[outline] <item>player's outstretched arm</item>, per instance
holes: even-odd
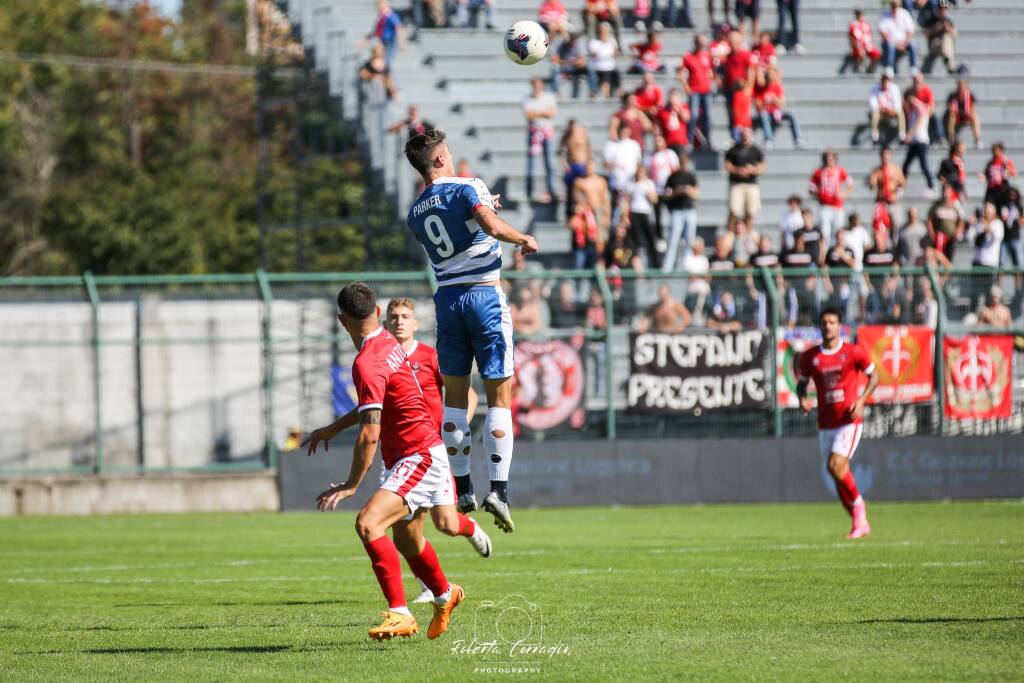
[[[310,433],[303,441],[300,447],[307,447],[307,457],[315,454],[320,443],[323,443],[325,452],[329,450],[329,445],[330,441],[343,431],[348,428],[355,425],[358,421],[358,414],[356,409],[353,409],[346,414],[340,417],[330,424],[324,427],[319,428]]]
[[[376,450],[380,435],[381,410],[377,409],[368,409],[359,413],[360,432],[355,444],[349,478],[342,484],[332,484],[330,488],[322,493],[317,497],[318,509],[322,511],[329,508],[333,510],[342,501],[355,493],[369,468]]]
[[[487,206],[479,205],[474,212],[474,216],[477,222],[487,234],[502,242],[513,244],[522,248],[524,253],[536,253],[538,249],[537,243],[532,236],[521,233],[501,218],[494,210]]]

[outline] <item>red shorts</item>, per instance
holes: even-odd
[[[951,237],[940,231],[935,231],[935,248],[949,258],[952,258],[952,254],[954,241]]]
[[[851,48],[852,57],[856,60],[860,60],[869,57],[873,60],[879,60],[881,57],[881,51],[876,47],[867,48],[858,45]]]

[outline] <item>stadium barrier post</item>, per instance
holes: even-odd
[[[773,413],[773,430],[775,438],[782,438],[783,432],[782,407],[778,400],[777,382],[779,369],[777,365],[777,333],[779,328],[778,293],[770,270],[763,266],[760,271],[768,298],[769,312],[769,340],[770,344],[769,353],[771,372],[769,385],[771,394],[771,402]]]
[[[85,271],[82,278],[91,305],[91,345],[93,365],[94,432],[94,474],[101,474],[103,467],[103,427],[102,412],[100,328],[99,311],[101,300],[92,271]]]
[[[256,278],[259,288],[263,305],[262,335],[264,362],[264,385],[263,389],[266,397],[265,431],[267,459],[267,465],[273,469],[277,469],[279,460],[274,431],[274,404],[275,364],[272,343],[272,314],[273,294],[267,274],[261,267],[256,270]]]
[[[944,351],[944,339],[947,322],[947,302],[945,294],[939,280],[937,271],[934,263],[926,263],[926,270],[932,290],[938,305],[938,311],[935,334],[934,363],[934,373],[933,380],[938,399],[938,431],[940,435],[944,435],[946,426],[945,415]]]
[[[616,416],[614,402],[614,383],[615,377],[613,360],[614,356],[611,330],[614,323],[613,295],[606,279],[604,268],[599,265],[595,270],[595,278],[603,298],[606,318],[605,333],[606,350],[605,355],[605,382],[607,394],[606,422],[607,420],[606,436],[607,440],[614,440],[616,436]]]

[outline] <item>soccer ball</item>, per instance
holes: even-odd
[[[507,57],[514,62],[521,65],[531,65],[544,58],[548,50],[549,42],[547,34],[540,25],[532,21],[525,20],[514,23],[506,32],[504,38],[504,47]]]

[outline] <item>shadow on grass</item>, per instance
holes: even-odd
[[[918,618],[908,617],[902,617],[862,620],[853,622],[859,624],[884,624],[891,623],[914,624],[971,623],[980,623],[1001,622],[1024,621],[1024,616],[995,616],[991,617],[922,617]]]
[[[26,651],[13,653],[19,655],[60,655],[79,654],[89,655],[175,654],[211,653],[234,654],[267,654],[290,653],[308,653],[339,649],[350,649],[367,643],[361,639],[302,646],[284,645],[203,647],[168,647],[164,646],[144,647],[126,647],[92,648],[77,650]]]
[[[207,606],[249,607],[254,606],[317,606],[346,605],[357,604],[357,600],[337,599],[329,600],[293,600],[271,601],[233,601],[192,603],[174,602],[150,603],[126,603],[113,605],[117,608],[168,607]]]

